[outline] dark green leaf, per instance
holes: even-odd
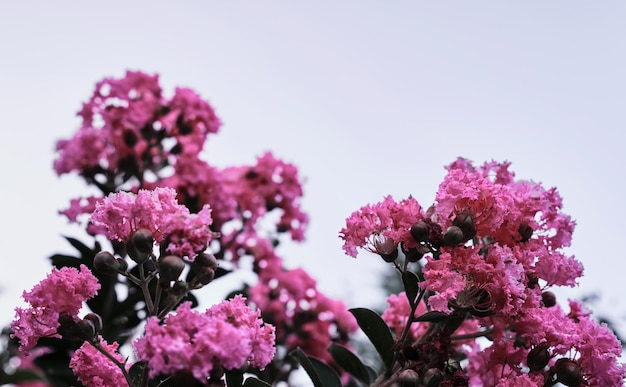
[[[90,248],[78,240],[74,238],[70,237],[64,237],[70,244],[80,252],[83,257],[95,256],[94,255],[94,251]]]
[[[295,357],[303,367],[311,379],[315,387],[342,387],[339,377],[332,368],[316,358],[308,356],[298,347],[289,354]]]
[[[355,317],[360,327],[372,343],[381,357],[381,358],[386,369],[390,369],[393,361],[393,347],[394,341],[389,328],[379,315],[369,309],[363,308],[354,308],[349,310]]]
[[[350,374],[367,385],[371,384],[372,380],[365,366],[357,356],[344,346],[334,343],[332,343],[328,350],[337,364]]]
[[[60,254],[56,254],[50,257],[51,262],[52,260],[52,265],[58,269],[65,267],[69,267],[78,268],[82,262],[82,260],[78,258],[72,256]]]
[[[143,373],[147,365],[147,361],[139,361],[132,365],[128,372],[130,377],[130,387],[141,387],[142,385]]]
[[[227,387],[242,387],[243,385],[243,374],[242,372],[237,370],[232,370],[234,371],[227,371],[225,375],[226,377],[226,383]]]
[[[365,367],[367,371],[369,376],[369,380],[374,381],[378,377],[378,373],[371,367],[367,365],[365,365]]]
[[[447,320],[445,321],[444,328],[447,332],[451,334],[455,332],[461,325],[464,321],[467,314],[468,313],[460,313],[456,312],[451,314]]]
[[[443,312],[437,311],[429,311],[417,317],[414,321],[421,322],[440,322],[445,320],[449,318],[451,316],[450,315]]]
[[[243,385],[245,387],[271,387],[271,384],[267,383],[256,378],[251,377],[246,379]]]
[[[419,291],[418,278],[412,271],[406,271],[402,273],[402,278],[404,286],[405,292],[409,301],[410,305],[413,307]]]

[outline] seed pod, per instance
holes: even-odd
[[[474,220],[472,216],[467,212],[463,211],[463,212],[458,213],[453,222],[453,225],[459,227],[463,233],[464,239],[468,240],[476,236],[476,228]]]
[[[527,364],[531,372],[543,370],[549,362],[550,358],[550,354],[548,350],[548,343],[543,343],[536,346],[530,350],[527,356]]]
[[[415,223],[411,226],[410,231],[411,235],[416,242],[424,242],[428,241],[430,232],[430,227],[426,222],[420,221]]]
[[[121,266],[117,259],[110,252],[106,251],[100,251],[95,255],[93,263],[95,269],[102,274],[111,275],[117,274],[121,267]]]
[[[579,387],[584,385],[583,372],[581,368],[576,362],[566,358],[564,358],[557,360],[554,369],[557,377],[556,381],[561,383],[566,386],[571,387]]]
[[[126,249],[129,256],[132,260],[139,264],[141,264],[148,260],[152,252],[154,241],[152,234],[149,230],[143,229],[138,229],[132,236],[126,245]]]
[[[462,241],[464,237],[463,232],[458,226],[450,226],[446,231],[443,237],[442,244],[444,246],[450,247],[454,247],[458,245]]]
[[[542,293],[542,302],[545,307],[551,307],[555,305],[556,305],[556,295],[552,292],[548,291],[546,291]]]
[[[96,331],[95,324],[90,320],[83,319],[77,323],[77,333],[80,338],[84,340],[89,341],[93,339],[96,335]]]
[[[93,313],[89,313],[82,319],[84,320],[88,320],[92,322],[94,326],[96,333],[99,333],[102,329],[103,325],[102,318],[97,314]]]
[[[184,260],[180,257],[173,255],[169,255],[159,260],[160,282],[163,285],[169,285],[170,282],[178,279],[183,270],[185,266]]]
[[[424,373],[423,380],[423,384],[427,387],[435,387],[439,386],[444,379],[446,375],[440,369],[434,368],[430,368]]]

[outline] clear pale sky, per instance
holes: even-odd
[[[298,166],[306,181],[304,207],[312,217],[306,244],[281,247],[288,266],[308,268],[326,293],[344,299],[350,307],[372,305],[379,295],[374,289],[385,264],[364,252],[356,260],[343,255],[337,234],[349,213],[390,193],[399,200],[411,194],[426,207],[431,204],[446,165],[460,155],[480,163],[486,160],[509,160],[518,177],[557,187],[564,198],[564,210],[578,222],[571,250],[587,269],[580,288],[558,294],[572,296],[601,292],[598,311],[622,322],[626,319],[625,287],[626,151],[626,46],[626,3],[618,1],[437,2],[415,1],[318,1],[312,2],[120,1],[102,3],[57,1],[3,2],[0,6],[0,111],[2,119],[0,213],[1,268],[0,273],[0,324],[10,322],[21,291],[39,281],[50,268],[46,257],[56,252],[73,252],[60,235],[85,236],[56,214],[71,198],[88,192],[77,176],[56,177],[52,170],[55,140],[71,136],[79,126],[75,113],[91,94],[95,82],[106,76],[121,77],[127,69],[158,73],[166,94],[176,86],[190,86],[211,102],[225,125],[208,145],[207,160],[219,166],[249,163],[266,150]]]

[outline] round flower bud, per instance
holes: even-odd
[[[110,252],[104,251],[100,251],[95,255],[93,263],[95,269],[102,274],[111,275],[117,274],[121,267],[121,266],[117,259]]]
[[[454,247],[458,245],[462,241],[464,237],[463,231],[457,226],[450,226],[446,231],[443,237],[442,244],[444,246],[450,247]]]
[[[545,307],[551,307],[555,305],[556,305],[556,297],[554,293],[549,291],[546,291],[542,293],[542,302]]]
[[[476,229],[473,217],[469,213],[465,212],[458,213],[453,222],[453,225],[459,227],[463,233],[464,239],[470,239],[476,236]]]
[[[159,266],[160,280],[161,284],[165,285],[169,283],[178,279],[183,270],[185,266],[184,260],[180,257],[173,255],[169,255],[159,260]]]
[[[430,227],[426,222],[420,221],[415,223],[411,226],[410,231],[411,235],[416,242],[424,242],[428,241],[430,232]]]
[[[439,386],[444,379],[446,375],[440,369],[434,368],[430,368],[424,373],[423,380],[423,384],[427,387],[435,387]]]
[[[548,350],[548,346],[545,342],[536,346],[530,350],[527,356],[527,364],[531,372],[543,370],[549,362],[551,356]]]
[[[196,268],[202,267],[209,268],[213,270],[216,270],[218,266],[218,262],[216,258],[211,254],[205,253],[201,253],[196,256],[196,257],[192,265]]]
[[[402,371],[398,377],[398,381],[401,387],[411,387],[416,386],[414,387],[420,386],[419,379],[419,374],[415,371],[411,369],[407,369],[403,371]]]
[[[96,335],[96,330],[95,326],[93,322],[89,320],[82,320],[77,323],[77,333],[80,338],[84,340],[89,341],[93,339]]]
[[[143,253],[148,254],[152,253],[154,245],[154,238],[152,234],[149,230],[145,229],[139,229],[132,235],[131,240],[134,246],[137,251]]]
[[[564,358],[557,360],[554,369],[557,377],[556,381],[561,383],[566,386],[571,387],[579,387],[584,385],[583,371],[579,365],[575,362],[569,359]]]
[[[92,322],[96,331],[96,333],[98,333],[102,330],[103,324],[102,319],[98,314],[94,313],[89,313],[82,319],[84,320],[88,320]]]
[[[152,234],[149,230],[143,229],[138,229],[132,236],[126,245],[126,249],[129,256],[132,260],[139,264],[141,264],[148,260],[152,252],[154,241]]]

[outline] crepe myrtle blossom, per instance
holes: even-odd
[[[80,129],[71,139],[61,140],[57,143],[58,158],[54,161],[54,169],[59,175],[75,171],[91,180],[96,172],[106,172],[115,174],[123,172],[140,172],[144,170],[158,170],[181,154],[189,154],[196,155],[201,151],[208,134],[217,132],[221,124],[210,104],[202,99],[196,92],[186,88],[176,88],[172,99],[164,99],[157,75],[150,75],[140,72],[128,71],[123,78],[106,78],[97,83],[93,94],[78,113],[82,121]],[[171,145],[165,146],[164,139],[170,139]]]
[[[368,251],[383,255],[392,254],[397,248],[400,243],[404,243],[407,247],[415,247],[416,243],[410,233],[411,226],[423,217],[422,206],[412,197],[396,202],[391,196],[387,196],[379,203],[364,206],[353,213],[346,221],[346,226],[340,232],[340,236],[344,241],[343,248],[347,255],[356,257],[358,248],[363,248]]]
[[[296,241],[304,241],[304,231],[308,222],[308,216],[302,211],[298,202],[304,193],[297,172],[297,168],[291,164],[275,158],[272,153],[268,152],[257,158],[256,165],[229,167],[222,171],[222,181],[226,191],[236,199],[238,205],[242,212],[242,217],[245,227],[254,228],[256,221],[267,213],[275,209],[283,210],[281,216],[276,226],[278,232],[289,232],[292,239]]]
[[[577,303],[570,303],[571,312],[565,315],[548,291],[551,286],[575,286],[584,271],[581,263],[562,250],[570,244],[575,222],[561,211],[562,200],[555,188],[545,189],[540,183],[516,180],[507,163],[489,162],[477,168],[467,159],[459,159],[447,167],[448,172],[439,187],[434,205],[425,213],[416,210],[420,204],[407,205],[387,197],[383,202],[365,206],[350,216],[340,233],[347,255],[356,256],[357,247],[377,253],[390,262],[397,260],[397,255],[390,255],[399,242],[410,248],[409,237],[422,253],[412,262],[419,261],[421,275],[418,285],[420,292],[428,293],[426,304],[428,310],[453,319],[463,318],[475,322],[475,334],[460,334],[460,327],[449,333],[464,339],[488,335],[491,345],[481,347],[468,341],[466,355],[470,357],[466,371],[472,386],[493,385],[552,385],[559,383],[570,386],[621,386],[626,370],[617,360],[621,352],[620,343],[610,330],[592,321]],[[411,310],[408,304],[396,297],[389,299],[390,309],[382,315],[387,323],[396,330],[403,329]],[[410,327],[412,333],[420,334],[421,322]],[[415,338],[421,346],[429,341],[429,337]]]
[[[17,307],[15,320],[11,323],[12,335],[20,340],[20,351],[26,353],[34,347],[40,337],[61,337],[57,330],[60,325],[59,318],[63,316],[75,320],[84,302],[96,295],[100,287],[97,279],[85,265],[81,265],[79,270],[67,266],[60,269],[53,268],[47,277],[29,291],[23,293],[23,299],[30,305],[25,308]]]
[[[140,229],[144,229],[150,231],[156,242],[160,243],[166,240],[168,252],[193,259],[200,252],[204,250],[215,234],[208,228],[212,224],[211,209],[207,204],[196,214],[191,214],[188,208],[179,204],[176,199],[176,192],[170,188],[157,188],[153,190],[141,190],[136,194],[125,192],[110,194],[101,202],[97,203],[90,220],[95,224],[105,226],[107,238],[124,242],[128,242],[133,233]]]
[[[327,350],[332,341],[347,345],[349,335],[357,330],[358,326],[353,316],[348,311],[344,303],[327,297],[317,289],[316,281],[305,271],[301,269],[275,271],[268,268],[260,272],[258,283],[248,290],[250,300],[261,310],[264,319],[276,326],[277,342],[284,343],[289,351],[299,347],[309,355],[315,357],[332,364],[332,358]]]
[[[245,303],[245,298],[239,295],[214,306],[203,313],[192,309],[189,302],[182,303],[174,313],[167,316],[161,326],[157,318],[151,316],[147,321],[145,335],[134,342],[134,347],[138,358],[148,362],[150,378],[160,374],[167,375],[179,372],[189,373],[198,380],[204,382],[216,372],[241,368],[248,364],[253,367],[262,369],[270,363],[275,353],[275,331],[272,325],[264,324],[260,317],[260,312],[251,310]]]
[[[69,366],[82,384],[86,387],[99,387],[122,386],[127,386],[128,384],[125,377],[120,368],[90,343],[85,341],[79,349],[74,352],[70,361]],[[114,342],[110,344],[100,337],[98,337],[99,345],[103,350],[107,352],[121,364],[125,362],[124,357],[117,352],[118,347],[118,343]]]

